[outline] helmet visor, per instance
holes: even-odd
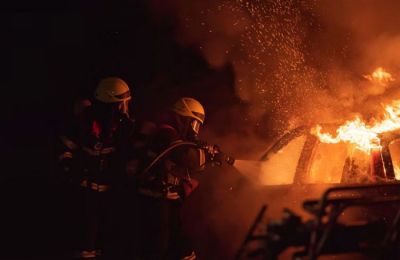
[[[200,122],[197,120],[193,120],[191,123],[191,127],[193,131],[197,134],[199,134],[200,126],[201,126],[201,122]]]
[[[119,95],[115,95],[114,97],[120,100],[123,100],[130,99],[131,95],[130,96],[130,92],[129,90]]]

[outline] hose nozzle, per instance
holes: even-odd
[[[236,160],[232,157],[222,152],[218,145],[212,145],[208,144],[205,142],[200,141],[199,140],[198,145],[201,149],[203,149],[210,155],[211,161],[215,162],[216,164],[220,166],[222,163],[224,161],[230,165],[233,165],[235,161]]]
[[[226,155],[225,158],[226,163],[228,163],[230,165],[234,165],[235,161],[235,160],[236,159],[231,156]]]

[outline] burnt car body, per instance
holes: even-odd
[[[271,163],[282,164],[284,178],[275,178],[268,176],[264,178],[266,203],[257,216],[236,256],[236,259],[318,259],[323,256],[338,259],[399,259],[400,207],[400,183],[395,179],[400,157],[399,149],[400,131],[387,132],[380,136],[382,147],[368,153],[358,152],[344,144],[322,144],[317,137],[311,134],[310,127],[305,126],[294,129],[285,134],[262,155],[260,161],[266,164]],[[265,212],[274,211],[275,198],[284,197],[287,208],[283,208],[283,217],[277,220],[271,220],[266,224],[262,222]],[[269,167],[261,174],[270,175],[276,167]],[[336,126],[327,124],[327,128]],[[284,157],[286,152],[288,158]]]
[[[357,164],[357,155],[354,155],[354,151],[351,153],[343,151],[339,155],[329,152],[340,149],[345,150],[347,146],[346,144],[329,144],[321,143],[317,137],[311,133],[311,128],[307,126],[303,126],[290,131],[284,135],[276,142],[261,156],[260,161],[268,161],[280,152],[292,142],[297,139],[303,137],[304,141],[298,152],[298,158],[292,180],[292,184],[301,184],[321,182],[328,183],[349,183],[372,182],[380,182],[395,181],[395,169],[400,162],[399,146],[397,142],[400,141],[400,131],[388,132],[380,135],[382,149],[374,151],[367,155],[370,158],[363,158],[369,160],[369,165],[364,165],[366,173],[360,175],[368,174],[368,180],[354,180],[351,175],[356,174],[356,168],[361,166]],[[316,156],[321,156],[325,156],[324,160],[336,160],[342,164],[342,168],[338,167],[334,176],[328,176],[331,181],[317,180],[312,176],[313,172],[313,167],[316,162]],[[328,128],[333,128],[337,125],[324,125]],[[333,173],[326,173],[320,174],[326,176]]]

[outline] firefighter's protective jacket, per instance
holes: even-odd
[[[141,194],[157,198],[178,199],[187,196],[197,186],[197,182],[190,176],[195,172],[199,172],[203,170],[206,162],[206,155],[203,149],[189,146],[181,146],[176,148],[162,158],[148,171],[139,185],[138,189]],[[149,146],[147,154],[150,159],[147,163],[175,143],[184,141],[179,135],[178,131],[170,125],[165,124],[160,126]]]
[[[104,191],[108,189],[111,184],[115,183],[123,172],[124,168],[124,162],[131,146],[130,142],[134,134],[134,122],[128,118],[121,116],[106,130],[95,116],[91,106],[80,116],[73,119],[61,126],[59,137],[60,144],[58,161],[65,179],[84,187],[99,191]]]

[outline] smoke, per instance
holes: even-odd
[[[400,20],[395,12],[400,6],[398,1],[387,0],[378,2],[369,0],[363,1],[346,1],[340,0],[335,2],[323,0],[316,10],[319,16],[320,23],[324,25],[324,31],[322,38],[326,38],[336,43],[335,37],[347,39],[343,45],[340,56],[333,56],[333,66],[327,70],[329,86],[329,90],[332,92],[331,96],[346,105],[346,116],[350,113],[358,113],[367,118],[382,114],[382,104],[386,104],[400,97],[398,89],[399,65],[399,30]],[[378,67],[382,67],[394,76],[395,81],[385,85],[367,81],[364,76],[371,73]],[[345,106],[338,106],[339,110]]]
[[[363,76],[371,73],[377,66],[382,66],[396,77],[400,72],[399,68],[400,54],[399,50],[400,40],[399,30],[400,20],[397,14],[400,4],[397,0],[375,1],[371,0],[339,1],[322,0],[318,1],[285,0],[273,1],[257,0],[211,1],[187,1],[172,0],[168,1],[152,1],[152,7],[158,14],[174,16],[177,22],[176,39],[181,45],[196,49],[201,53],[211,67],[216,69],[230,63],[233,67],[235,74],[235,95],[250,107],[246,112],[249,119],[248,124],[253,127],[263,127],[263,131],[272,131],[279,133],[302,124],[310,124],[343,120],[356,113],[369,115],[380,112],[378,104],[400,96],[394,88],[371,84]],[[265,123],[265,117],[272,118]]]

